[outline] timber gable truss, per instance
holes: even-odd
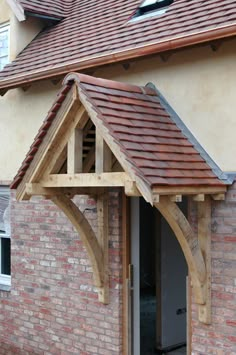
[[[94,285],[98,288],[99,300],[105,304],[109,304],[108,233],[108,189],[116,187],[123,188],[126,196],[143,196],[145,200],[160,211],[173,230],[180,244],[186,259],[188,266],[196,302],[199,306],[199,320],[205,323],[211,323],[211,259],[210,255],[211,235],[211,198],[218,200],[224,199],[226,188],[224,184],[213,185],[181,186],[152,186],[141,174],[137,174],[134,165],[106,123],[101,118],[101,113],[94,104],[93,99],[89,100],[79,82],[77,73],[68,76],[67,82],[68,86],[66,92],[61,95],[51,111],[49,117],[53,116],[53,120],[44,122],[45,134],[40,131],[32,147],[31,152],[37,146],[36,152],[33,158],[25,161],[26,168],[22,167],[12,185],[17,188],[16,196],[18,200],[28,200],[34,195],[40,195],[53,201],[67,217],[76,229],[87,251],[92,266],[94,278]],[[74,195],[93,195],[97,202],[98,228],[96,235],[85,216],[73,201]],[[182,196],[188,196],[198,203],[198,229],[197,234],[192,228],[188,220],[180,210],[177,203],[181,200]],[[41,140],[39,145],[37,139]]]

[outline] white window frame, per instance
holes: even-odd
[[[11,62],[10,61],[10,24],[8,23],[4,24],[0,24],[0,33],[5,32],[7,31],[8,39],[8,48],[7,59],[7,63]],[[0,54],[0,59],[6,57],[6,55],[2,56]],[[0,66],[0,71],[5,67],[1,68]]]
[[[0,245],[0,288],[1,290],[1,286],[11,286],[11,275],[2,274],[1,271],[1,242]],[[10,192],[9,187],[4,186],[0,186],[0,196],[3,195],[9,195],[9,206],[10,204]],[[9,230],[9,233],[4,233],[0,232],[0,239],[4,238],[8,238],[11,239],[11,233]]]

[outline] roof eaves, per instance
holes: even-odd
[[[147,86],[156,90],[160,99],[160,101],[163,106],[170,115],[177,126],[187,138],[191,144],[193,144],[194,148],[198,151],[201,156],[206,162],[210,167],[219,180],[228,185],[231,185],[233,179],[227,174],[223,172],[220,168],[213,160],[201,145],[184,123],[181,119],[173,109],[168,103],[160,92],[155,86],[154,84],[148,82]]]
[[[6,0],[11,9],[19,21],[21,22],[26,20],[25,12],[24,9],[20,3],[16,0]]]
[[[87,69],[93,67],[97,67],[124,61],[131,59],[144,57],[149,55],[161,53],[166,51],[178,49],[219,39],[231,37],[236,35],[236,24],[219,27],[205,31],[205,30],[182,36],[178,36],[171,40],[165,40],[146,44],[123,50],[118,50],[116,51],[94,56],[90,56],[81,60],[80,62],[76,61],[69,63],[65,63],[48,68],[44,68],[37,71],[32,71],[18,75],[12,78],[3,80],[0,81],[0,94],[3,95],[9,90],[15,88],[41,80],[45,80],[51,78],[65,75],[71,71],[75,72]]]

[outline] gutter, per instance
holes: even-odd
[[[44,80],[65,75],[72,71],[79,71],[95,67],[104,66],[104,65],[117,63],[136,58],[138,58],[171,50],[182,48],[193,45],[204,43],[219,39],[231,37],[236,35],[236,24],[219,27],[206,31],[200,31],[183,36],[176,37],[171,40],[165,40],[154,43],[143,45],[141,45],[131,49],[127,49],[97,56],[90,56],[80,61],[76,61],[66,64],[58,65],[47,69],[43,69],[25,74],[18,75],[9,79],[0,80],[0,94],[4,95],[8,90],[26,85],[28,85],[37,81]]]

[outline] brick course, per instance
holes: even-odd
[[[121,298],[122,283],[121,242],[120,198],[118,192],[110,192],[109,254],[110,270],[110,303],[107,307],[98,302],[96,290],[93,286],[92,271],[86,252],[73,227],[58,209],[49,201],[36,198],[29,202],[17,203],[13,197],[12,204],[12,287],[10,293],[2,291],[0,295],[0,354],[79,354],[83,355],[92,354],[121,354],[121,331],[122,311]],[[92,227],[96,230],[97,219],[96,218],[95,201],[85,196],[76,200],[80,206],[90,220]]]

